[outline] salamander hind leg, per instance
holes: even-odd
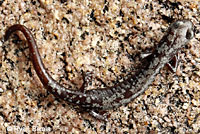
[[[86,88],[87,87],[88,87],[92,80],[92,73],[88,71],[86,72],[82,72],[83,82],[82,86],[80,87],[80,91],[84,93]]]
[[[93,117],[99,120],[107,122],[108,120],[108,116],[109,116],[106,111],[97,112],[97,111],[92,110],[88,112],[90,113],[89,114]]]

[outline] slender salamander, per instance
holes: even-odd
[[[193,23],[189,20],[179,20],[173,23],[172,23],[161,40],[155,48],[151,54],[142,60],[142,65],[135,74],[129,77],[125,80],[111,87],[100,88],[89,90],[81,91],[75,90],[71,90],[56,82],[47,71],[40,56],[36,42],[30,30],[24,26],[19,24],[16,24],[8,28],[5,34],[5,42],[9,38],[12,33],[16,31],[21,31],[25,36],[29,46],[30,56],[35,70],[40,80],[46,89],[54,95],[68,102],[79,106],[84,109],[88,110],[94,116],[98,118],[102,118],[97,112],[119,107],[130,102],[145,91],[147,90],[149,85],[153,82],[155,77],[164,66],[166,64],[176,55],[177,51],[184,47],[194,36],[194,28]]]

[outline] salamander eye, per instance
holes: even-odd
[[[186,33],[186,39],[190,40],[191,39],[192,39],[194,35],[193,36],[193,31],[190,29],[188,29]]]
[[[180,23],[179,22],[175,22],[177,23],[174,23],[174,28],[177,29],[179,27]]]

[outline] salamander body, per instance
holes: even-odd
[[[147,90],[149,85],[153,82],[155,77],[159,72],[162,67],[172,59],[175,54],[182,48],[192,39],[194,35],[194,31],[193,24],[190,20],[179,20],[173,23],[172,23],[157,46],[156,47],[151,54],[142,60],[142,66],[137,70],[135,74],[127,78],[123,81],[111,87],[93,89],[82,92],[78,90],[71,90],[63,86],[55,81],[47,71],[44,65],[38,50],[36,42],[34,38],[29,29],[22,25],[18,24],[12,26],[7,29],[5,36],[6,41],[12,33],[16,31],[21,31],[25,36],[29,45],[30,55],[34,68],[40,80],[46,89],[57,97],[58,97],[70,103],[80,106],[80,107],[91,111],[95,111],[106,110],[119,107],[130,102],[145,91]]]

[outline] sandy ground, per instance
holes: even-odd
[[[91,133],[89,134],[102,133],[125,134],[132,133],[200,133],[200,35],[200,1],[196,0],[160,0],[156,1],[134,0],[99,0],[39,0],[0,0],[0,63],[0,133],[29,133],[33,132],[43,133],[47,132],[54,133],[62,132],[75,134],[84,133]],[[189,19],[195,24],[195,38],[191,40],[187,46],[180,51],[180,63],[175,74],[164,67],[156,77],[155,80],[146,92],[127,105],[116,109],[108,111],[109,117],[107,122],[100,121],[92,117],[86,112],[79,112],[76,107],[56,98],[45,89],[39,80],[30,61],[29,52],[26,42],[21,33],[14,34],[6,43],[2,41],[6,29],[13,24],[22,24],[29,28],[32,32],[37,42],[41,56],[50,74],[59,82],[70,88],[80,88],[83,82],[81,72],[91,71],[94,77],[87,90],[99,87],[111,86],[120,81],[140,63],[139,54],[147,52],[153,48],[159,41],[170,23],[178,19]]]

